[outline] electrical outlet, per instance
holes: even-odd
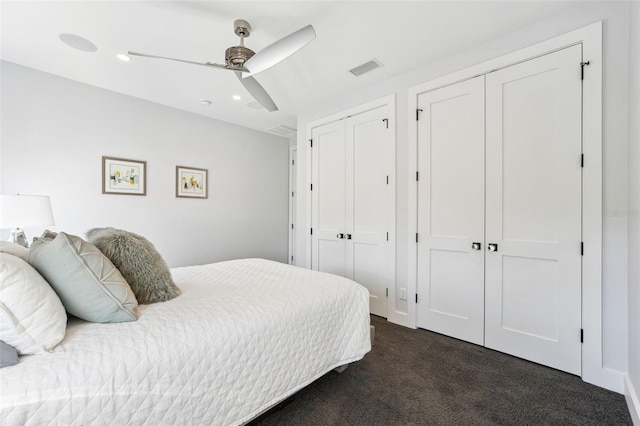
[[[407,300],[407,293],[406,288],[400,288],[400,300]]]

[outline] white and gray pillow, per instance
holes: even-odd
[[[68,313],[87,321],[101,323],[134,321],[138,318],[136,310],[138,303],[127,281],[113,264],[98,248],[76,236],[60,232],[53,238],[41,238],[34,241],[28,253],[28,261],[49,283],[58,295]]]
[[[127,281],[140,304],[148,304],[170,300],[180,294],[180,289],[176,286],[166,263],[150,241],[138,234],[110,227],[90,229],[87,233],[87,239],[105,254],[119,270]]]

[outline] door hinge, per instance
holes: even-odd
[[[311,149],[313,146],[313,140],[311,139],[309,139]]]
[[[292,257],[294,256],[291,256],[291,260],[292,262],[294,258]]]
[[[294,224],[291,224],[291,229],[294,229]]]
[[[310,234],[313,235],[313,228],[310,228]]]
[[[381,120],[384,122],[385,122],[387,130],[389,127],[389,119],[386,118]]]
[[[291,196],[294,197],[294,191],[292,191]]]
[[[390,289],[386,288],[386,296],[388,299],[389,295],[389,290]]]
[[[419,119],[419,113],[423,111],[422,109],[417,109],[416,112],[416,121],[420,120]]]
[[[419,181],[419,173],[420,172],[416,171],[416,181]]]
[[[418,243],[418,233],[416,233],[415,238],[416,243]]]
[[[584,341],[584,331],[582,328],[580,331],[580,342],[583,343]]]
[[[581,69],[581,80],[584,80],[584,67],[590,65],[590,61],[585,61],[587,62],[582,62],[580,63]]]
[[[580,245],[580,253],[583,257],[584,253],[584,242],[581,242]]]
[[[581,154],[581,167],[584,167],[584,154]]]
[[[389,241],[389,232],[386,232],[386,240]]]
[[[415,303],[418,303],[418,295],[416,292],[415,299]]]
[[[386,179],[386,183],[388,186],[389,182],[389,177],[387,174]]]
[[[310,189],[312,192],[313,188],[313,184],[310,184]]]

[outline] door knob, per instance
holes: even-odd
[[[473,242],[472,245],[472,249],[475,250],[481,250],[481,243],[479,242]]]
[[[488,251],[497,252],[498,250],[498,244],[494,243],[490,243],[489,245],[488,243]]]
[[[338,233],[337,236],[338,239],[344,239],[344,234],[342,233]]]

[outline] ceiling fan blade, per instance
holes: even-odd
[[[128,54],[130,55],[151,58],[156,58],[169,60],[186,63],[204,66],[225,69],[229,69],[225,65],[212,63],[208,62],[204,63],[198,62],[179,59],[173,58],[154,55],[147,54],[136,52],[129,51]]]
[[[241,72],[236,72],[236,75],[245,88],[254,98],[257,102],[261,104],[264,108],[270,112],[278,111],[278,108],[273,101],[264,88],[252,77],[243,77]]]
[[[260,51],[247,61],[244,65],[250,72],[249,76],[254,75],[278,63],[302,48],[315,39],[316,35],[313,25],[309,25],[273,43]]]

